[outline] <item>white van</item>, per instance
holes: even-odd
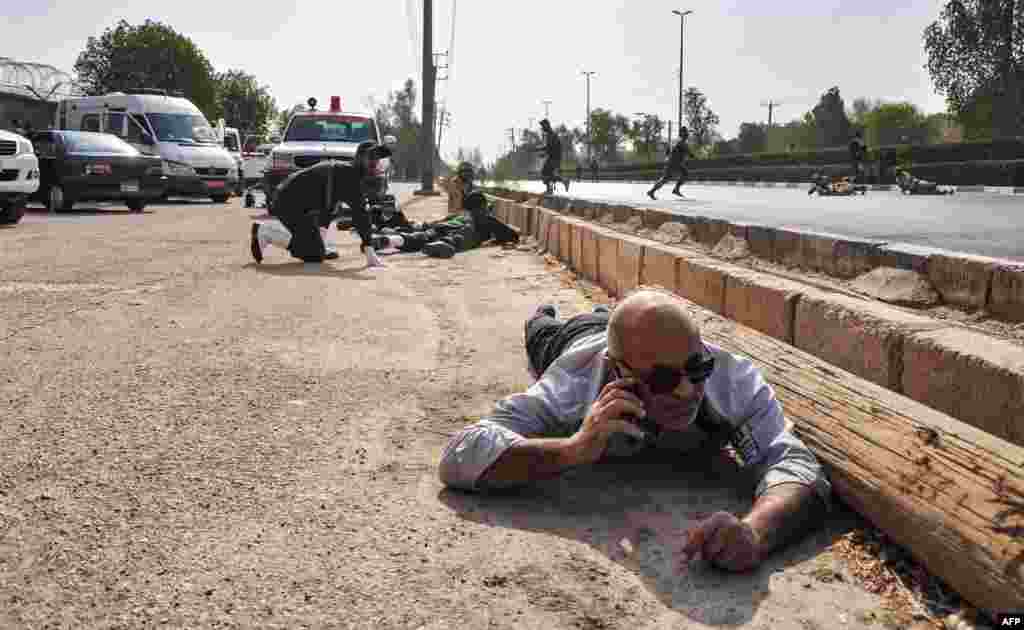
[[[120,137],[144,153],[159,155],[164,161],[164,170],[168,180],[168,195],[208,197],[219,203],[225,202],[237,187],[239,174],[235,161],[225,148],[207,119],[191,101],[179,96],[170,96],[161,90],[137,90],[90,97],[69,98],[61,101],[57,108],[55,126],[61,130],[79,130],[111,133]]]

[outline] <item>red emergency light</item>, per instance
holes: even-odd
[[[331,96],[330,103],[330,111],[335,112],[341,112],[341,103],[340,96]]]

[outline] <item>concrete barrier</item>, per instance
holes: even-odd
[[[659,209],[645,209],[643,213],[643,226],[648,229],[652,230],[656,230],[663,224],[675,220],[678,215],[676,215],[670,211]]]
[[[554,213],[552,211],[544,209],[538,209],[536,212],[536,220],[533,228],[532,235],[536,241],[538,248],[542,250],[547,250],[547,243],[548,227],[550,223],[551,217]]]
[[[579,270],[585,278],[593,282],[600,282],[598,259],[599,256],[597,238],[597,228],[589,225],[579,225],[580,236],[579,240],[580,244],[580,265]]]
[[[582,237],[584,229],[588,229],[585,221],[574,221],[570,226],[569,263],[570,267],[581,274],[583,270],[583,260]]]
[[[772,253],[773,257],[769,260],[788,266],[799,267],[802,261],[801,242],[800,234],[798,231],[779,228],[773,228],[774,233]]]
[[[560,244],[561,240],[562,223],[566,220],[561,215],[554,213],[549,218],[546,246],[547,250],[555,259],[562,260]]]
[[[751,254],[758,258],[769,261],[774,260],[774,249],[776,233],[774,229],[766,226],[755,224],[749,224],[747,227],[747,240]]]
[[[603,229],[594,229],[593,232],[596,244],[597,283],[604,288],[609,295],[614,296],[620,295],[618,287],[618,272],[620,241],[617,234],[611,231]]]
[[[633,208],[625,205],[615,205],[611,209],[616,223],[625,223],[633,214]]]
[[[639,284],[660,285],[722,315],[798,347],[860,377],[865,378],[1014,443],[1024,445],[1024,347],[881,303],[815,289],[800,283],[589,224],[579,218],[513,203],[497,205],[496,213],[507,209],[511,225],[535,225],[537,235],[545,234],[548,251],[614,295],[621,296]],[[926,272],[949,302],[986,306],[994,312],[1009,317],[1023,317],[1024,265],[1007,264],[980,257],[955,257],[946,252],[913,246],[834,238],[830,235],[809,235],[805,244],[796,232],[749,225],[727,227],[745,233],[753,253],[771,251],[769,258],[801,266],[830,266],[833,274],[850,274],[876,260],[878,264]],[[650,213],[630,208],[630,215]],[[608,210],[625,216],[625,210],[612,208]],[[852,255],[843,255],[844,247],[854,251]]]
[[[994,269],[992,278],[987,310],[1000,317],[1013,321],[1024,321],[1024,265],[999,265]]]
[[[847,279],[854,278],[880,266],[879,262],[880,256],[880,248],[887,244],[883,241],[842,239],[836,242],[833,258],[831,273],[838,277]]]
[[[877,266],[909,270],[928,275],[928,258],[934,250],[924,247],[909,244],[897,243],[889,243],[877,247]]]
[[[796,304],[793,344],[800,349],[825,359],[840,368],[894,391],[902,392],[904,340],[907,335],[947,327],[945,323],[910,313],[883,303],[807,289]]]
[[[714,247],[729,231],[730,224],[727,221],[703,217],[687,216],[677,217],[682,223],[686,224],[689,231],[694,240],[699,243],[708,247]]]
[[[640,272],[641,284],[659,286],[671,291],[677,291],[678,283],[678,269],[680,259],[684,257],[683,253],[679,250],[665,246],[654,244],[648,244],[644,246],[643,261]]]
[[[904,364],[902,387],[905,395],[1015,444],[1024,445],[1024,347],[973,331],[959,328],[946,328],[939,330],[914,334],[905,337]]]
[[[734,271],[741,268],[721,263],[714,259],[706,257],[685,257],[678,262],[678,269],[677,292],[685,298],[719,314],[723,314],[725,310],[726,279],[731,269]]]
[[[792,345],[796,304],[802,293],[812,289],[804,285],[768,274],[753,271],[740,267],[736,267],[727,271],[725,282],[724,309],[722,314],[726,317]]]
[[[615,237],[618,242],[618,259],[615,266],[615,294],[621,297],[641,284],[641,273],[644,257],[644,250],[647,244],[644,240],[616,233]],[[602,266],[605,260],[602,256],[601,261]]]
[[[993,260],[979,257],[957,256],[950,256],[942,254],[933,254],[928,258],[928,278],[946,303],[973,309],[985,308],[987,302],[989,289],[996,264]]]

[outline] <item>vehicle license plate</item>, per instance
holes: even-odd
[[[135,181],[127,181],[120,184],[121,192],[130,193],[136,193],[140,191],[139,183]]]

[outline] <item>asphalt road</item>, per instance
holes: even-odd
[[[644,207],[652,207],[734,221],[823,232],[909,244],[996,257],[1024,260],[1024,196],[1017,196],[983,193],[964,193],[948,196],[905,196],[898,192],[872,191],[863,196],[822,198],[805,194],[808,186],[795,189],[684,185],[685,200],[671,195],[672,182],[660,190],[656,203],[645,196],[651,184],[607,183],[572,183],[569,194],[559,187],[557,194]],[[520,187],[533,192],[544,192],[541,182],[521,182]]]

